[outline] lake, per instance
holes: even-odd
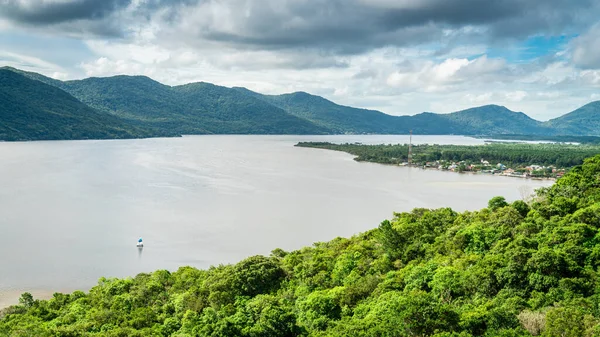
[[[275,248],[291,250],[339,236],[349,236],[373,228],[396,211],[408,211],[416,207],[436,208],[449,206],[457,210],[473,210],[485,207],[491,197],[502,194],[509,200],[519,199],[524,191],[550,185],[552,182],[483,175],[466,174],[355,162],[350,154],[324,150],[293,147],[299,141],[359,142],[370,144],[407,143],[408,136],[187,136],[180,138],[163,138],[134,140],[25,142],[0,144],[0,303],[14,301],[23,290],[35,293],[89,289],[101,277],[124,277],[159,269],[175,270],[184,264],[206,269],[211,265],[235,262],[252,255],[266,254]],[[413,136],[413,143],[462,144],[482,144],[482,140],[457,136]],[[141,252],[134,246],[139,237],[144,238],[145,246]]]

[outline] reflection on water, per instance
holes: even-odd
[[[387,143],[406,142],[405,136],[195,136],[181,138],[111,141],[71,141],[16,143],[0,143],[0,261],[0,290],[57,289],[86,289],[95,284],[99,277],[124,277],[158,269],[175,270],[184,264],[204,268],[217,264],[234,262],[251,255],[266,254],[278,247],[289,250],[340,236],[347,236],[373,228],[395,211],[406,211],[416,207],[436,208],[450,206],[458,210],[482,208],[492,196],[503,195],[510,200],[520,199],[519,187],[525,185],[533,189],[551,182],[462,174],[355,162],[350,155],[339,152],[292,147],[296,142],[312,140],[342,142]],[[477,144],[483,141],[464,137],[436,136],[414,136],[414,143]],[[150,250],[138,249],[137,259],[132,253],[132,239],[141,234],[153,244]]]

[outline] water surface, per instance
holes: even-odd
[[[480,209],[493,196],[502,195],[511,200],[520,199],[522,191],[552,184],[551,182],[446,172],[356,162],[346,153],[315,149],[292,147],[299,141],[361,142],[371,144],[407,142],[408,136],[191,136],[181,138],[101,141],[75,141],[0,143],[0,295],[28,290],[61,290],[88,289],[101,277],[123,277],[158,269],[176,270],[179,266],[190,265],[202,268],[217,264],[235,262],[253,254],[268,254],[273,248],[294,249],[339,236],[349,236],[375,227],[395,211],[407,211],[415,207],[435,208],[449,206],[457,210]],[[453,136],[413,136],[413,143],[462,144],[482,144],[483,140]],[[145,248],[140,253],[134,245],[140,235],[145,240]]]

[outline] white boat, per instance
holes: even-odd
[[[138,241],[136,246],[139,248],[143,247],[143,242],[141,237]]]

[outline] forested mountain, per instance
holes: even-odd
[[[0,68],[0,140],[48,140],[71,139],[102,139],[147,137],[153,134],[147,130],[129,125],[117,117],[92,109],[64,91],[41,82],[27,78],[15,72]]]
[[[540,190],[531,198],[508,203],[501,197],[492,198],[485,209],[458,213],[448,208],[420,209],[396,214],[377,228],[350,238],[339,238],[291,252],[275,249],[269,257],[259,256],[250,257],[234,265],[222,265],[205,270],[183,267],[175,272],[161,270],[127,279],[101,279],[88,293],[56,294],[48,301],[36,300],[26,293],[21,296],[20,304],[0,311],[0,336],[153,336],[252,337],[263,336],[356,337],[395,336],[420,337],[528,337],[535,336],[592,337],[600,335],[600,221],[600,155],[586,160],[583,166],[576,167],[550,187]]]
[[[265,95],[242,88],[229,88],[202,82],[172,87],[162,84],[144,76],[117,76],[105,78],[93,78],[63,82],[38,74],[7,67],[3,68],[64,90],[92,108],[109,113],[122,119],[124,123],[151,130],[151,135],[211,134],[406,134],[411,130],[416,134],[503,135],[536,135],[541,136],[572,135],[577,136],[600,135],[600,102],[593,102],[562,117],[543,123],[535,120],[520,112],[515,112],[499,105],[488,105],[446,114],[426,112],[411,116],[392,116],[379,111],[342,106],[321,97],[302,92],[280,95]]]
[[[182,86],[172,87],[161,84],[147,77],[139,76],[117,76],[106,78],[91,78],[83,80],[65,82],[65,89],[83,102],[98,109],[137,123],[147,124],[155,128],[181,134],[322,134],[330,131],[317,126],[308,121],[295,117],[276,107],[254,98],[243,95],[232,89],[205,83],[195,83]]]
[[[600,136],[600,101],[595,101],[585,105],[582,107],[564,115],[546,122],[545,125],[556,130],[557,134],[566,135],[585,135]]]
[[[235,88],[239,91],[275,105],[298,117],[305,118],[315,123],[340,133],[372,133],[405,134],[411,130],[418,134],[455,134],[470,135],[493,134],[551,134],[552,130],[543,127],[541,122],[532,119],[520,112],[514,112],[504,107],[495,105],[487,105],[447,114],[423,113],[412,116],[391,116],[375,110],[360,109],[336,104],[322,97],[313,95],[303,92],[279,95],[263,95],[244,88]]]
[[[322,97],[313,95],[303,92],[297,92],[289,94],[279,95],[262,95],[243,88],[235,88],[238,90],[250,96],[256,97],[285,110],[289,113],[301,118],[309,120],[318,125],[328,128],[337,133],[406,133],[406,127],[399,118],[377,111],[364,109],[360,109],[338,105]]]
[[[200,134],[320,134],[331,133],[329,129],[317,126],[309,121],[291,115],[281,109],[255,98],[249,97],[233,89],[205,83],[196,83],[173,87],[162,84],[144,76],[118,76],[103,78],[92,78],[63,82],[54,80],[35,73],[20,72],[29,77],[59,87],[91,107],[119,117],[128,123],[149,128],[159,135]]]
[[[493,105],[487,105],[485,106],[477,107],[443,115],[441,116],[450,121],[452,121],[471,134],[500,134],[511,133],[528,135],[535,134],[551,134],[553,130],[547,130],[540,122],[533,119],[521,112],[515,112],[510,110],[503,106]]]

